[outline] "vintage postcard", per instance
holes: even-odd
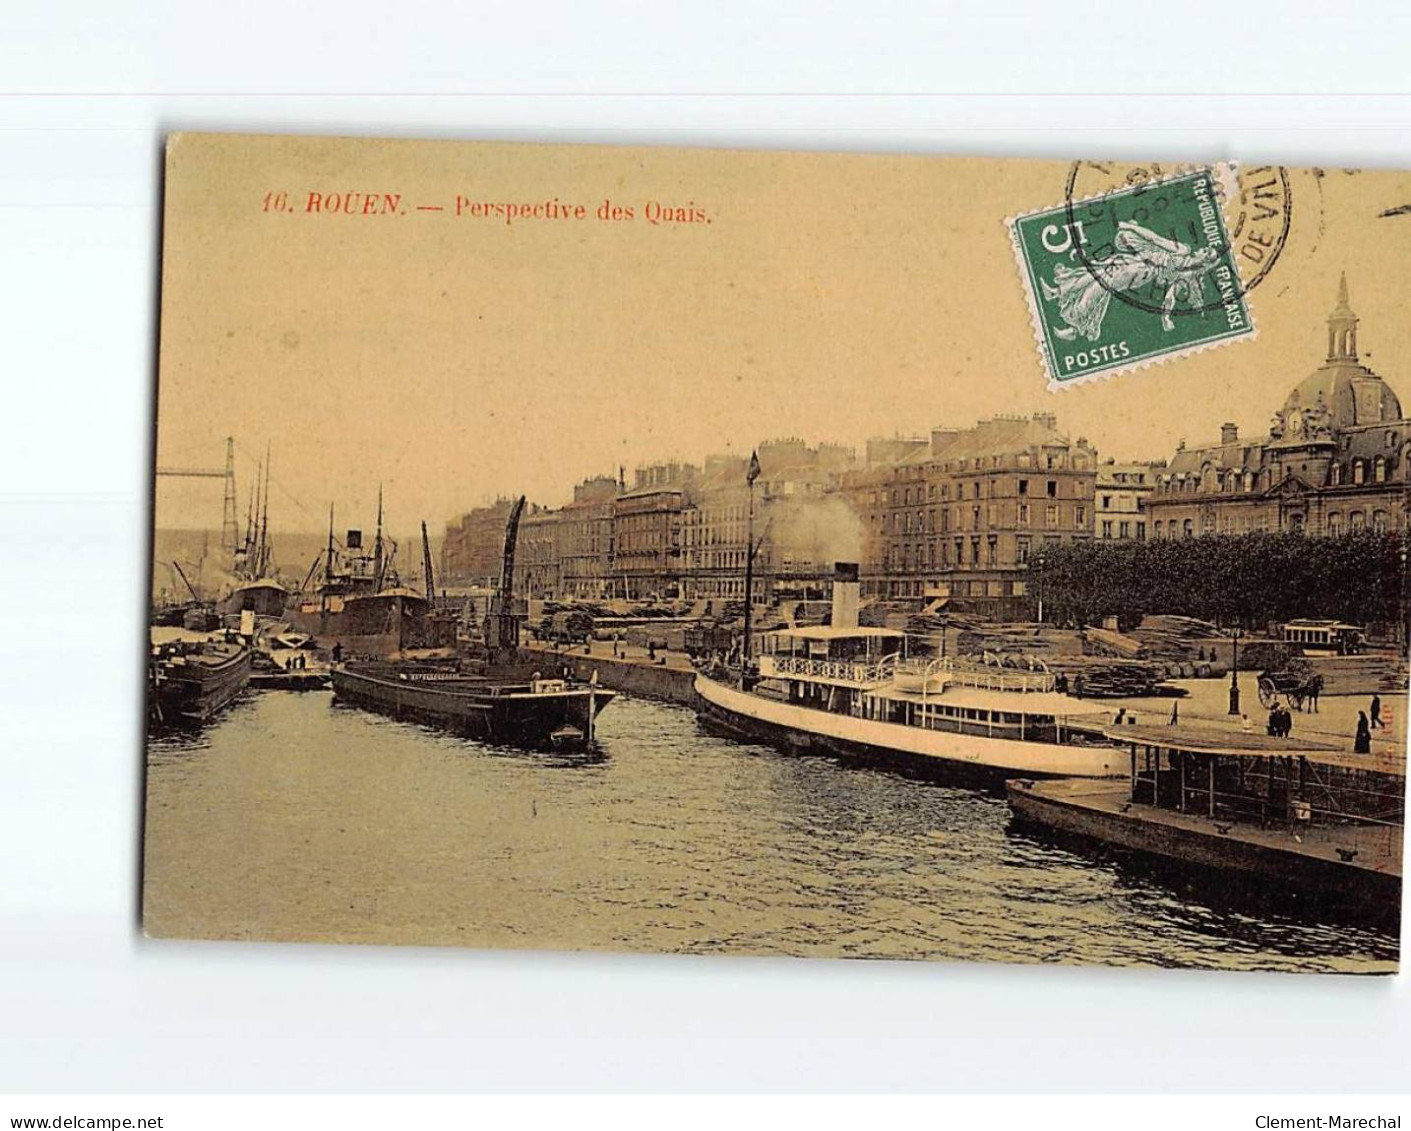
[[[1407,703],[1411,344],[1401,276],[1411,251],[1411,173],[1210,162],[1040,161],[183,134],[167,142],[154,490],[143,917],[149,936],[620,951],[1074,963],[1385,974],[1399,966]]]

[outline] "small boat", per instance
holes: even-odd
[[[226,708],[249,684],[252,667],[251,651],[241,639],[232,636],[224,640],[166,643],[154,648],[149,671],[149,704],[153,721],[161,725],[198,725],[207,722]]]
[[[566,724],[554,730],[549,737],[550,744],[555,750],[576,749],[584,744],[584,733],[576,727]]]
[[[568,679],[505,680],[462,672],[459,668],[431,663],[369,661],[340,664],[332,669],[333,689],[337,700],[398,718],[418,719],[482,741],[538,748],[579,748],[591,745],[596,716],[615,696],[614,692]]]
[[[272,637],[272,643],[281,648],[292,650],[300,650],[311,645],[314,637],[305,633],[290,631]]]

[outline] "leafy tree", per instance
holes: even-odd
[[[1033,593],[1045,603],[1046,618],[1083,627],[1115,613],[1120,627],[1133,628],[1147,614],[1179,614],[1209,620],[1224,627],[1249,631],[1296,618],[1330,618],[1358,624],[1402,622],[1407,535],[1359,530],[1332,537],[1310,537],[1297,533],[1214,534],[1195,538],[1142,541],[1074,542],[1047,548],[1036,560]]]

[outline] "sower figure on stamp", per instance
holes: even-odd
[[[1067,327],[1054,330],[1056,337],[1072,342],[1080,332],[1088,341],[1097,341],[1114,292],[1133,292],[1153,283],[1166,286],[1160,321],[1165,332],[1175,329],[1171,314],[1182,297],[1193,307],[1201,305],[1203,277],[1216,266],[1219,250],[1208,246],[1193,251],[1187,244],[1161,236],[1131,221],[1120,221],[1113,245],[1116,251],[1108,257],[1071,267],[1060,264],[1053,267],[1054,285],[1039,280],[1045,299],[1059,302],[1059,314]]]

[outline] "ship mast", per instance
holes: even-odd
[[[331,502],[329,516],[329,525],[324,574],[324,582],[321,595],[321,612],[327,613],[328,607],[329,589],[332,583],[333,573],[334,538],[334,507]]]
[[[384,573],[384,546],[382,529],[383,525],[383,488],[379,483],[379,494],[377,520],[377,527],[374,548],[374,571],[375,587],[374,592],[379,592],[383,589]]]
[[[268,506],[270,467],[270,449],[267,443],[267,453],[264,465],[264,480],[263,503],[259,540],[259,548],[256,577],[261,578],[266,575],[270,562],[270,552],[268,540]]]

